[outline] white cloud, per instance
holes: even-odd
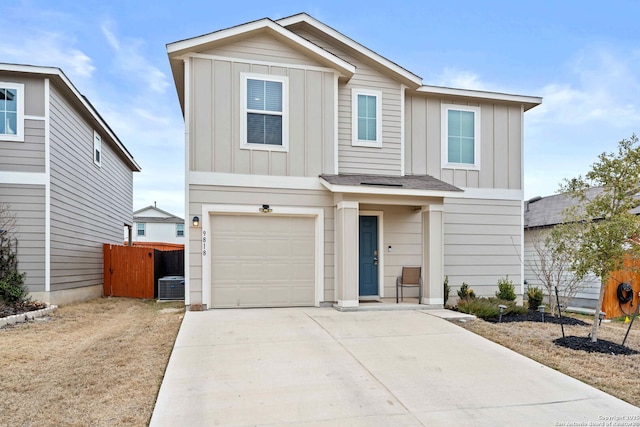
[[[453,68],[445,68],[439,76],[435,80],[435,85],[440,86],[465,89],[478,90],[486,90],[486,85],[481,81],[479,76],[472,72],[464,70],[460,70]]]
[[[105,21],[101,26],[101,30],[105,38],[115,53],[115,66],[122,72],[130,75],[130,77],[140,80],[145,83],[150,90],[157,93],[164,93],[170,85],[165,74],[152,64],[140,51],[144,43],[140,39],[128,38],[121,43],[112,28],[114,25],[112,21]]]

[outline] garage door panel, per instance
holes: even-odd
[[[211,215],[211,291],[213,307],[307,306],[315,304],[315,217],[292,217],[244,215]]]

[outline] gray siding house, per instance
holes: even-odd
[[[480,295],[493,295],[498,278],[508,275],[517,285],[523,283],[523,267],[519,257],[523,243],[523,113],[541,103],[538,97],[422,85],[421,78],[305,13],[277,20],[263,19],[167,45],[167,51],[185,121],[187,242],[186,304],[201,304],[208,308],[229,307],[315,306],[334,302],[339,308],[357,307],[364,300],[396,296],[395,282],[403,266],[421,266],[423,281],[422,304],[443,306],[443,279],[447,274],[454,290],[465,281]]]
[[[9,64],[0,64],[0,200],[8,204],[17,221],[18,254],[19,270],[27,273],[26,282],[32,298],[57,305],[101,295],[103,282],[102,243],[122,244],[123,227],[132,225],[132,173],[141,169],[125,147],[85,97],[81,95],[61,70],[56,68]]]

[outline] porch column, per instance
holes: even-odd
[[[422,207],[422,232],[423,258],[422,263],[423,293],[422,304],[443,307],[444,303],[444,292],[443,288],[444,272],[444,225],[444,209],[442,204],[431,204]]]
[[[358,202],[350,201],[342,201],[337,204],[336,225],[336,240],[335,244],[337,268],[336,269],[336,276],[337,303],[339,307],[357,307],[359,303],[358,294],[358,282],[359,278],[358,271],[359,266],[358,259],[358,231],[359,209]]]

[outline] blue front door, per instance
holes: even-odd
[[[378,217],[374,216],[360,216],[359,221],[359,296],[373,296],[378,295]]]

